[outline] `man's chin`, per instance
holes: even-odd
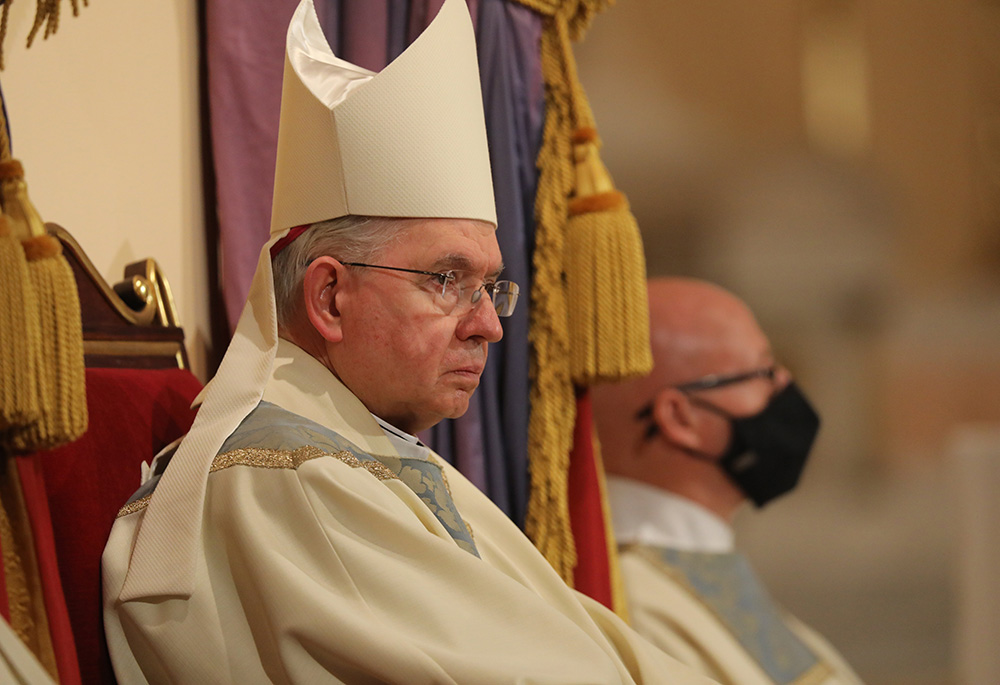
[[[474,389],[467,391],[462,391],[456,392],[454,397],[452,398],[447,407],[443,408],[443,418],[456,419],[464,415],[468,410],[471,399]]]

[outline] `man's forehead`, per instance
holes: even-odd
[[[403,248],[424,261],[424,267],[436,270],[453,270],[493,272],[502,270],[502,258],[493,226],[485,222],[465,220],[429,219],[412,226],[405,236]]]

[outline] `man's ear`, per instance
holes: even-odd
[[[307,268],[303,283],[303,291],[305,311],[312,326],[322,338],[330,342],[339,342],[343,337],[340,312],[338,308],[338,296],[342,287],[341,277],[345,274],[343,265],[332,257],[324,256],[313,260]]]
[[[688,449],[697,450],[701,447],[701,438],[696,428],[692,405],[686,394],[674,388],[665,388],[658,393],[654,400],[653,407],[653,416],[660,434],[664,438],[675,445]]]

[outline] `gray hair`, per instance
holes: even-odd
[[[316,223],[284,248],[273,260],[272,269],[279,331],[287,331],[302,303],[303,282],[307,268],[314,259],[323,256],[331,256],[341,261],[352,262],[371,261],[392,242],[400,237],[411,222],[405,219],[350,215]]]

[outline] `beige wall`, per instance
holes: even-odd
[[[32,199],[45,220],[59,223],[73,233],[107,281],[118,281],[127,262],[153,256],[171,283],[195,372],[204,377],[209,328],[198,112],[196,2],[177,0],[138,3],[133,0],[98,0],[72,18],[69,3],[64,1],[59,32],[25,50],[25,41],[34,16],[35,3],[21,2],[12,5],[5,45],[6,69],[0,76],[9,114],[14,156],[23,162]]]

